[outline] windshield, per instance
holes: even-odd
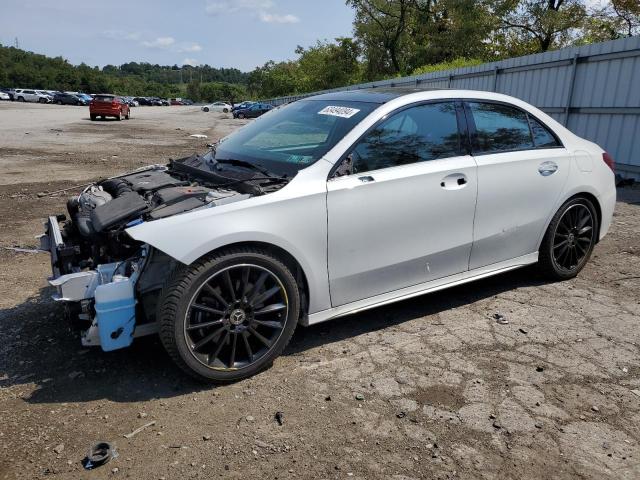
[[[378,104],[352,101],[320,100],[301,100],[274,110],[234,133],[218,144],[215,155],[216,160],[242,160],[263,168],[280,175],[294,176],[298,171],[316,162],[361,121],[365,117],[378,106]]]

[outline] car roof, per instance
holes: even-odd
[[[358,101],[363,102],[383,104],[395,98],[402,96],[420,92],[447,90],[443,88],[427,88],[405,87],[380,87],[376,88],[370,88],[344,91],[332,92],[309,97],[306,99],[317,100],[352,101]]]

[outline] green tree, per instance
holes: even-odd
[[[566,46],[576,41],[587,18],[587,10],[583,0],[508,0],[497,3],[496,12],[501,19],[501,29],[507,34],[503,37],[506,42],[506,55],[516,51],[517,54],[542,52]],[[524,53],[521,46],[525,46]]]

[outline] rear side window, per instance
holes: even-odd
[[[114,100],[114,96],[96,95],[94,98],[95,101],[100,102],[107,102],[109,103],[113,101]]]
[[[533,136],[533,140],[536,148],[551,148],[560,146],[560,145],[556,138],[549,130],[533,117],[529,115],[529,120]]]
[[[479,153],[492,153],[535,148],[533,142],[526,113],[520,110],[506,105],[492,103],[468,102],[476,128],[476,146],[475,150]]]
[[[442,103],[425,104],[405,109],[391,116],[365,135],[358,143],[352,152],[353,169],[355,173],[369,171],[401,165],[456,156],[460,154],[460,141],[455,104],[451,102],[440,102]]]

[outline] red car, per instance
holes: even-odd
[[[100,94],[94,96],[93,100],[89,103],[90,117],[92,121],[99,117],[105,118],[108,117],[114,117],[118,120],[126,119],[130,119],[130,109],[128,104],[118,96],[107,94]]]

